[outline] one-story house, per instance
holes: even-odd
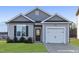
[[[77,21],[77,39],[79,39],[79,7],[76,13]]]
[[[65,43],[65,44],[69,42],[69,27],[70,21],[69,21],[65,18],[57,14],[53,15],[51,15],[47,12],[43,11],[42,9],[37,8],[33,9],[33,10],[29,12],[24,15],[25,14],[20,14],[15,17],[11,20],[7,22],[8,32],[8,37],[13,40],[14,37],[17,37],[18,39],[19,40],[22,36],[26,38],[27,40],[28,37],[32,37],[34,42],[39,41],[39,42],[48,43]]]

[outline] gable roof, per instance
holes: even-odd
[[[32,19],[37,22],[40,22],[51,16],[51,15],[41,9],[37,8],[34,9],[26,14],[24,15]],[[36,15],[35,12],[38,11],[39,13],[39,15]]]
[[[39,23],[42,22],[40,23],[47,22],[71,22],[69,21],[65,18],[57,14],[56,14],[52,16],[46,12],[38,8],[36,8],[26,14],[24,16],[22,13],[18,15],[11,20],[6,23],[33,23],[34,22]],[[35,11],[39,11],[39,15],[35,15]],[[37,14],[38,14],[38,13],[37,12]]]
[[[43,21],[42,20],[42,24],[44,22],[69,22],[67,19],[62,16],[61,16],[57,14],[54,15],[48,18]]]
[[[35,8],[31,10],[24,14],[26,15],[36,10],[39,10],[45,13],[45,14],[52,15],[50,14],[46,11],[42,9],[37,7],[38,8]]]
[[[15,17],[11,20],[6,23],[31,23],[36,21],[35,21],[29,18],[30,18],[22,14],[20,14]],[[18,19],[18,18],[23,18],[23,19]],[[18,20],[17,20],[18,19]]]

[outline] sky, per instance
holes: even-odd
[[[0,32],[7,32],[7,25],[4,23],[10,20],[12,20],[12,18],[21,13],[25,14],[29,11],[33,10],[33,9],[38,7],[39,8],[47,12],[52,15],[57,14],[61,15],[62,16],[70,21],[72,21],[76,23],[77,18],[76,20],[76,14],[78,7],[79,6],[38,6],[40,7],[36,6],[0,6]]]

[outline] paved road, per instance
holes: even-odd
[[[49,53],[79,53],[79,47],[72,46],[68,44],[45,44],[45,45],[47,48]]]

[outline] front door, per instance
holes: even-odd
[[[35,32],[36,41],[40,41],[41,33],[41,29],[36,29]]]

